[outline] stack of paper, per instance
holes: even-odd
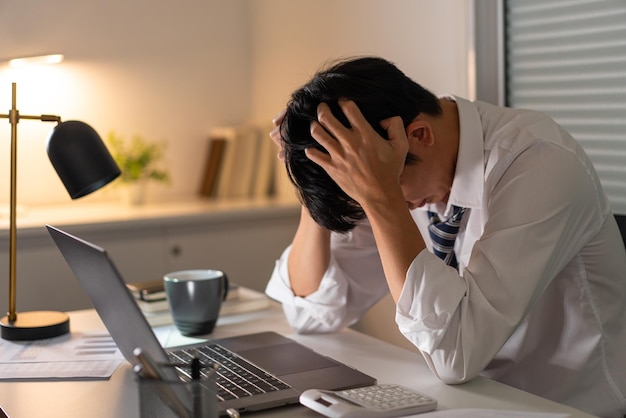
[[[98,333],[74,333],[44,340],[26,341],[9,341],[0,339],[0,380],[39,379],[44,380],[105,379],[109,378],[120,364],[124,358],[109,334],[100,332]]]

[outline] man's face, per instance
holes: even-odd
[[[432,204],[441,202],[446,203],[448,199],[452,183],[452,178],[449,172],[441,167],[441,165],[432,162],[436,160],[425,155],[417,160],[406,164],[400,176],[400,182],[403,194],[407,205],[411,210],[428,204]]]

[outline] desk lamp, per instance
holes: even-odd
[[[79,121],[71,121],[61,122],[60,116],[48,115],[32,116],[20,115],[16,107],[16,83],[12,83],[12,107],[7,115],[0,114],[0,118],[9,119],[11,126],[11,168],[10,191],[9,276],[9,310],[6,316],[0,319],[1,337],[7,340],[32,340],[56,337],[69,332],[69,316],[62,312],[48,311],[16,312],[16,195],[17,153],[17,124],[20,119],[30,119],[58,123],[48,139],[47,152],[52,164],[72,199],[77,199],[99,189],[120,175],[120,171],[97,132],[87,124]]]

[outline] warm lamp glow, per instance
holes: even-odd
[[[14,68],[29,65],[41,65],[56,64],[62,62],[64,57],[62,54],[49,54],[51,55],[46,55],[27,57],[11,59],[9,62],[9,67]]]

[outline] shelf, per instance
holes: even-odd
[[[46,224],[62,227],[71,226],[77,228],[88,226],[90,230],[99,229],[107,229],[132,225],[133,228],[155,225],[174,225],[194,222],[205,219],[212,222],[245,220],[249,221],[289,215],[299,212],[299,204],[293,200],[261,199],[217,200],[201,199],[197,198],[167,203],[153,203],[137,206],[131,206],[120,203],[85,203],[79,202],[68,204],[42,207],[20,208],[17,215],[17,225],[21,238],[33,234],[38,235]],[[0,237],[8,236],[9,223],[8,214],[4,213],[0,217]]]

